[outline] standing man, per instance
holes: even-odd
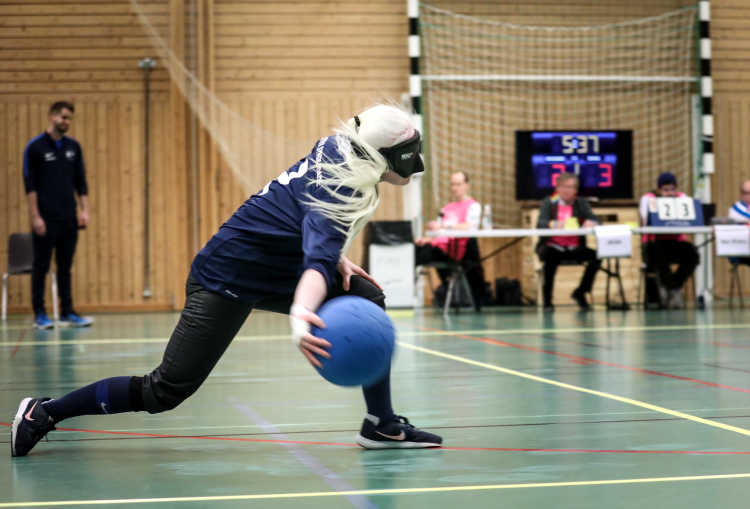
[[[32,304],[35,317],[34,328],[47,329],[53,326],[45,311],[44,298],[45,278],[49,270],[53,249],[56,257],[57,276],[61,308],[60,324],[80,327],[91,325],[93,319],[80,316],[73,311],[71,287],[71,269],[79,228],[85,228],[89,221],[88,193],[82,151],[78,141],[65,135],[74,117],[74,104],[63,101],[53,103],[48,114],[49,124],[45,132],[30,140],[25,149],[23,170],[33,241],[34,258],[32,276]],[[80,208],[78,212],[75,196],[77,192]]]

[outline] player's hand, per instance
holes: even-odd
[[[349,259],[342,255],[338,263],[337,268],[343,279],[343,289],[348,292],[350,288],[350,279],[352,275],[358,275],[366,279],[375,285],[379,289],[382,291],[382,287],[363,269],[349,260]]]
[[[582,227],[585,228],[591,228],[595,226],[596,226],[597,223],[591,220],[588,220],[588,219],[584,221]]]
[[[81,211],[78,218],[78,226],[81,228],[85,228],[89,223],[89,215],[87,211]]]
[[[32,228],[33,232],[40,236],[44,236],[46,233],[46,226],[45,221],[40,217],[42,216],[38,216],[32,220]]]
[[[316,356],[316,354],[326,358],[330,358],[330,354],[327,350],[331,345],[327,340],[314,336],[310,332],[312,324],[319,328],[325,328],[325,324],[320,317],[303,306],[294,304],[291,308],[289,313],[292,332],[292,340],[312,366],[322,368],[322,364]]]
[[[427,230],[431,231],[435,231],[441,229],[441,225],[439,222],[435,221],[429,221],[427,225]]]

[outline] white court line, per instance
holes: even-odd
[[[750,473],[729,474],[620,479],[558,482],[452,486],[394,489],[383,489],[313,492],[256,494],[192,497],[139,498],[127,499],[75,500],[20,502],[0,503],[0,508],[43,507],[94,505],[190,502],[213,502],[247,500],[294,499],[328,497],[395,495],[481,491],[485,491],[509,489],[571,487],[679,482],[750,478]]]
[[[431,336],[477,335],[502,335],[500,336],[531,334],[561,334],[565,333],[626,332],[700,330],[704,329],[715,330],[750,329],[750,324],[707,324],[703,325],[642,326],[582,327],[575,328],[501,329],[446,330],[428,331],[399,331],[398,336],[403,338]],[[22,341],[14,340],[0,341],[0,347],[52,346],[69,345],[130,344],[152,344],[161,343],[166,344],[168,336],[156,338],[119,338],[97,339],[45,340]],[[235,337],[234,342],[274,341],[289,340],[289,334],[274,334],[272,335],[243,335]]]
[[[750,436],[750,430],[699,417],[693,415],[625,397],[561,382],[486,363],[477,361],[463,357],[446,353],[399,341],[399,346],[440,357],[464,363],[523,378],[556,386],[562,388],[590,394],[651,410],[665,414],[748,436]]]

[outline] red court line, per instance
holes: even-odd
[[[324,445],[333,446],[359,447],[357,444],[316,441],[288,440],[276,439],[259,439],[253,438],[231,437],[199,436],[144,433],[87,429],[67,428],[58,427],[57,430],[101,434],[107,434],[131,436],[157,438],[180,438],[204,440],[236,441],[243,442],[271,443],[280,444]]]
[[[750,389],[736,387],[678,375],[652,370],[640,368],[584,357],[568,354],[551,350],[542,349],[530,346],[512,343],[491,338],[458,334],[454,334],[444,330],[422,327],[423,330],[443,333],[447,332],[451,335],[459,338],[482,342],[494,345],[515,348],[534,352],[547,354],[565,358],[574,363],[584,365],[590,364],[603,365],[636,372],[686,381],[711,387],[719,388],[746,393],[750,393]]]
[[[750,349],[750,345],[736,345],[729,343],[717,341],[715,341],[712,343],[716,346],[728,348],[743,349]]]
[[[22,329],[18,339],[16,343],[15,347],[11,353],[10,356],[11,359],[15,356],[25,335],[27,329]]]
[[[592,453],[627,454],[684,454],[707,455],[750,455],[750,451],[701,451],[679,450],[629,450],[607,449],[579,449],[523,448],[483,447],[459,447],[443,446],[440,450],[459,451],[512,452]],[[290,444],[333,446],[360,448],[359,444],[321,441],[286,440],[274,439],[264,439],[233,437],[201,436],[162,434],[85,429],[58,427],[56,430],[88,433],[153,438],[171,438],[228,441],[259,443]],[[10,423],[0,422],[0,426],[10,426]]]

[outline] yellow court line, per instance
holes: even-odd
[[[32,502],[14,502],[0,503],[0,508],[41,507],[87,505],[130,504],[182,502],[209,502],[249,500],[287,499],[325,497],[394,495],[401,494],[418,494],[511,489],[592,486],[673,482],[750,478],[750,473],[740,473],[736,474],[728,474],[693,476],[683,476],[648,478],[618,479],[583,481],[481,485],[455,486],[394,489],[379,489],[338,491],[258,494],[192,497],[178,497],[126,499],[80,500],[44,501]]]
[[[392,317],[397,318],[409,318],[413,317],[415,313],[414,309],[389,309],[391,310],[386,310],[386,314]]]
[[[750,324],[706,324],[700,325],[697,324],[693,325],[674,325],[652,326],[617,326],[595,327],[555,328],[547,328],[499,329],[480,329],[460,331],[461,330],[446,330],[417,333],[413,335],[451,335],[460,334],[469,335],[473,334],[500,335],[533,334],[589,333],[598,332],[632,332],[655,331],[670,331],[712,329],[750,329]]]
[[[445,353],[438,351],[399,341],[399,346],[440,357],[524,378],[564,388],[594,395],[632,405],[637,406],[661,413],[684,419],[744,435],[750,436],[750,430],[699,417],[689,414],[629,398],[565,383],[533,375],[487,363],[472,360],[467,358]]]
[[[750,324],[707,324],[705,325],[644,326],[620,327],[595,327],[536,329],[484,329],[440,331],[405,331],[397,333],[399,337],[448,336],[461,335],[505,335],[538,334],[582,333],[599,332],[626,332],[682,330],[717,329],[750,329]],[[45,340],[20,341],[16,340],[0,341],[0,347],[50,346],[73,345],[164,343],[168,342],[168,336],[156,338],[127,338],[93,339]],[[284,334],[267,335],[237,336],[234,341],[244,342],[255,341],[289,340],[289,335]]]
[[[386,314],[392,318],[413,318],[416,312],[412,309],[392,309],[386,310]],[[11,325],[4,325],[0,324],[0,331],[5,330],[9,331],[14,330],[34,330],[32,325],[30,322],[25,324]],[[59,326],[55,329],[48,329],[45,331],[51,333],[56,330],[71,330],[71,328],[66,326]]]

